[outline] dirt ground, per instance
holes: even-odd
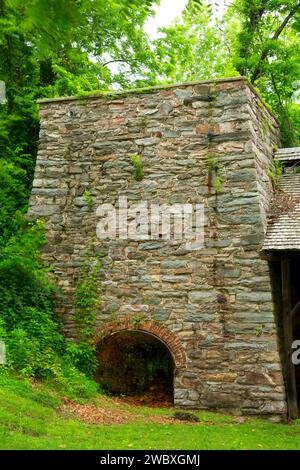
[[[79,419],[83,422],[91,424],[122,424],[139,421],[158,423],[160,424],[177,422],[168,416],[151,416],[143,414],[141,407],[168,408],[172,409],[172,402],[157,396],[155,401],[151,392],[144,395],[136,397],[118,397],[108,398],[101,396],[95,404],[78,404],[66,399],[64,401],[60,407],[60,412],[66,417]]]

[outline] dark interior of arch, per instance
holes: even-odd
[[[102,389],[114,395],[137,396],[145,395],[152,396],[152,400],[173,402],[173,386],[174,362],[171,354],[166,346],[157,338],[149,334],[138,331],[121,331],[106,338],[98,345],[98,356],[99,366],[96,375],[96,380],[99,382]]]

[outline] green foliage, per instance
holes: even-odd
[[[0,315],[1,322],[0,333],[7,343],[8,357],[8,366],[25,376],[51,378],[64,383],[66,374],[78,382],[77,389],[85,379],[78,375],[78,369],[91,376],[95,369],[95,352],[90,345],[83,341],[75,345],[65,341],[60,332],[60,325],[53,311],[53,296],[56,292],[39,263],[39,248],[45,241],[41,220],[29,225],[22,216],[26,213],[31,188],[37,150],[39,128],[37,99],[65,95],[80,95],[95,89],[106,89],[115,84],[128,87],[130,82],[134,82],[133,75],[143,71],[150,63],[151,50],[142,27],[157,0],[111,0],[103,1],[37,0],[0,0],[0,79],[5,81],[8,101],[0,106],[0,171],[1,175],[0,194]],[[96,272],[99,266],[97,261],[77,287],[75,298],[77,317],[84,326],[81,334],[86,339],[91,337],[95,318],[93,309],[96,304]],[[92,211],[92,195],[87,190],[84,195],[88,209]],[[109,64],[117,61],[120,65],[117,73],[113,71]],[[64,153],[65,158],[70,157],[70,146],[66,146]]]
[[[224,25],[218,22],[213,22],[211,9],[206,6],[203,2],[194,2],[189,0],[182,14],[182,18],[175,19],[171,25],[166,27],[160,28],[160,36],[154,41],[155,53],[155,57],[154,61],[155,65],[154,73],[155,77],[159,76],[163,82],[178,82],[194,80],[209,79],[220,77],[233,76],[238,75],[232,63],[232,58],[230,48],[225,37]]]
[[[209,171],[216,173],[218,173],[220,166],[218,159],[211,156],[209,156],[207,160],[208,167]]]
[[[260,337],[263,333],[263,332],[265,325],[263,324],[261,325],[259,325],[255,330],[255,336]]]
[[[10,329],[17,327],[20,319],[19,316],[28,307],[32,307],[43,310],[48,312],[52,311],[52,299],[54,292],[54,287],[48,280],[45,272],[41,267],[39,263],[39,249],[41,245],[45,241],[42,220],[28,226],[24,225],[12,236],[4,247],[0,252],[0,295],[1,297],[0,312],[1,317]]]
[[[0,158],[0,172],[1,176],[0,195],[0,247],[4,245],[18,228],[21,222],[21,213],[25,211],[23,207],[27,197],[27,193],[25,184],[26,176],[25,170],[10,162]]]
[[[131,320],[132,322],[135,327],[137,327],[141,324],[142,320],[142,319],[141,315],[137,314],[135,315],[131,318]]]
[[[35,376],[39,377],[58,376],[60,372],[60,361],[59,357],[64,351],[64,340],[59,330],[59,324],[53,312],[53,296],[55,291],[54,287],[49,281],[46,274],[39,264],[39,247],[44,241],[43,225],[42,221],[38,221],[28,227],[24,226],[13,236],[9,240],[0,253],[0,294],[2,301],[0,305],[0,314],[2,335],[5,339],[7,348],[8,366],[26,376]]]
[[[278,185],[279,183],[284,170],[284,163],[279,160],[274,160],[273,163],[273,168],[268,171],[268,175],[271,179],[273,183],[275,188],[279,186]]]
[[[26,329],[16,328],[8,333],[6,342],[8,358],[8,366],[19,373],[20,375],[28,377],[49,378],[60,378],[61,374],[61,360],[58,354],[55,350],[55,345],[51,345],[51,339],[46,341],[47,345],[45,348],[41,339],[33,337]],[[60,337],[62,345],[64,338]]]
[[[51,302],[51,287],[47,280],[43,271],[39,265],[38,249],[45,240],[43,230],[42,221],[38,221],[34,224],[28,225],[23,224],[0,251],[0,290],[2,301],[0,307],[0,313],[3,315],[11,315],[10,322],[14,321],[13,311],[16,313],[25,306],[33,306],[45,308],[50,308]]]
[[[265,100],[272,108],[278,118],[281,125],[282,143],[286,146],[300,145],[299,133],[300,107],[292,104],[291,98],[293,90],[292,86],[293,82],[299,79],[300,67],[299,58],[300,36],[300,3],[292,1],[274,0],[236,0],[231,11],[233,17],[239,18],[241,26],[239,34],[233,39],[232,46],[234,64],[240,73],[248,77],[257,88]]]
[[[85,344],[72,345],[62,336],[58,319],[53,311],[53,295],[58,293],[54,286],[49,280],[45,271],[41,266],[39,260],[39,248],[45,241],[43,226],[43,221],[37,220],[35,224],[23,224],[0,251],[0,338],[5,341],[7,352],[7,368],[12,369],[25,377],[35,377],[47,380],[54,380],[63,390],[69,387],[73,394],[77,394],[81,388],[98,386],[90,383],[87,378],[79,372],[84,372],[91,378],[96,368],[95,353],[92,347]],[[84,395],[84,389],[79,393]],[[73,381],[71,386],[69,380]]]
[[[128,87],[134,80],[134,74],[142,76],[146,67],[150,64],[151,50],[142,27],[146,19],[151,13],[156,0],[107,0],[106,2],[85,0],[79,2],[67,0],[31,0],[24,2],[17,0],[0,0],[0,80],[5,80],[7,92],[7,103],[0,106],[0,159],[9,162],[10,166],[6,180],[14,171],[19,197],[23,199],[18,202],[20,211],[26,206],[32,181],[37,149],[39,126],[36,98],[80,94],[97,89],[106,89],[115,84]],[[116,63],[120,65],[117,72],[113,72],[110,63]],[[139,77],[139,84],[143,83]]]
[[[220,173],[220,166],[219,161],[215,158],[211,156],[209,156],[207,160],[207,162],[209,173],[210,178],[209,179],[214,189],[216,194],[220,192],[222,185],[223,181],[219,173]]]
[[[101,303],[101,299],[99,293],[99,275],[102,265],[102,253],[95,258],[89,253],[88,253],[73,295],[74,303],[74,316],[77,328],[78,339],[88,344],[92,345],[95,331],[96,315]]]
[[[142,181],[144,177],[144,173],[142,164],[141,157],[139,154],[135,153],[133,154],[129,154],[129,158],[132,165],[134,166],[135,170],[135,174],[134,176],[137,181]]]
[[[59,391],[60,395],[66,396],[73,400],[75,400],[82,403],[89,399],[96,397],[99,392],[99,385],[95,381],[88,378],[84,373],[80,373],[77,368],[72,365],[68,362],[62,362],[62,372],[61,376],[54,381],[50,381],[48,385],[52,385]]]
[[[277,0],[234,0],[225,12],[222,19],[213,18],[211,9],[202,2],[195,3],[189,0],[180,18],[175,19],[170,26],[161,28],[159,36],[153,43],[155,53],[151,60],[152,66],[149,67],[148,76],[150,81],[176,82],[241,75],[246,76],[256,87],[263,98],[271,107],[280,123],[282,144],[286,146],[300,145],[300,106],[292,103],[292,85],[300,76],[299,50],[300,46],[300,2]]]
[[[71,341],[67,341],[66,346],[66,352],[71,362],[78,370],[82,372],[88,377],[92,378],[95,372],[97,367],[97,363],[95,351],[95,348],[85,342],[81,342],[77,343]]]
[[[84,197],[88,208],[89,212],[92,212],[93,208],[93,199],[90,191],[88,190],[87,189],[84,193]]]
[[[223,181],[221,177],[217,175],[216,175],[213,182],[213,187],[215,191],[215,193],[219,193],[221,189]]]

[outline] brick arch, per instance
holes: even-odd
[[[176,368],[185,366],[187,361],[186,353],[178,338],[171,330],[164,326],[149,320],[141,322],[137,324],[132,324],[132,322],[124,320],[125,321],[112,322],[105,324],[96,331],[94,343],[97,344],[107,337],[122,331],[138,331],[149,334],[155,337],[166,346],[173,358]]]

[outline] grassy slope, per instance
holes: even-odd
[[[0,449],[102,449],[106,450],[117,449],[271,449],[300,449],[300,423],[296,422],[292,424],[274,424],[262,420],[250,419],[241,424],[236,423],[234,418],[218,414],[203,412],[196,413],[201,419],[201,423],[197,425],[189,424],[160,424],[147,421],[149,416],[159,415],[168,416],[172,415],[172,410],[141,408],[131,408],[126,405],[117,405],[126,409],[126,413],[130,412],[131,418],[129,424],[98,425],[86,424],[74,419],[68,419],[62,416],[57,412],[58,398],[52,390],[44,388],[34,390],[23,382],[12,378],[8,379],[0,376]],[[142,420],[134,418],[137,413],[146,417]],[[116,406],[114,402],[106,400],[110,408]]]

